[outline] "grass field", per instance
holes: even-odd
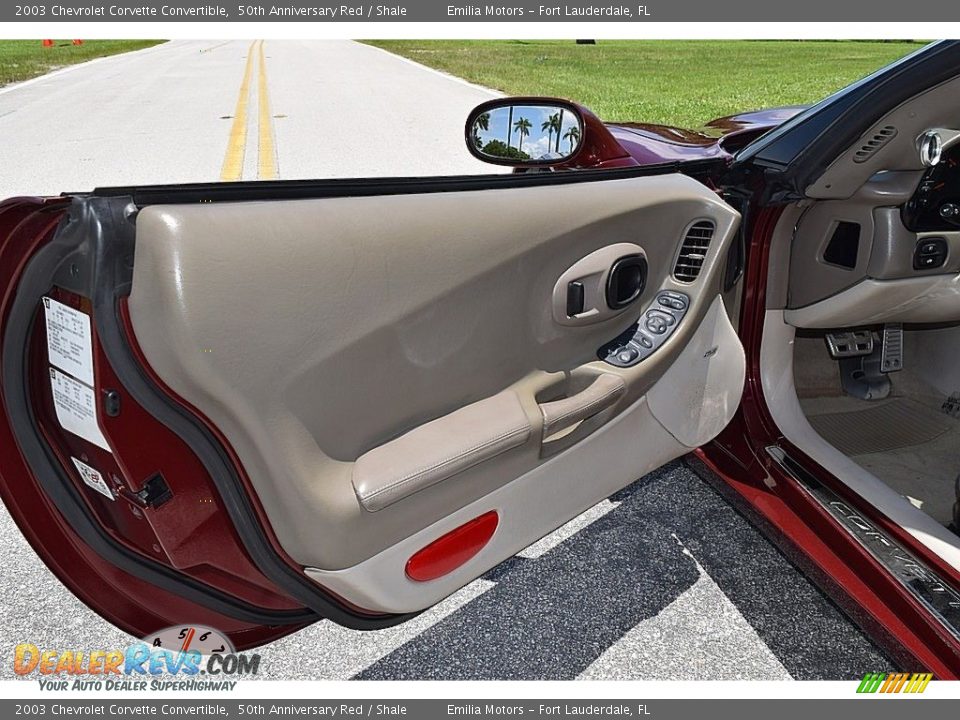
[[[82,45],[74,46],[71,40],[56,40],[54,47],[43,47],[41,40],[0,40],[0,86],[29,79],[64,66],[83,62],[104,56],[145,48],[163,42],[158,40],[86,40]]]
[[[373,45],[462,78],[509,94],[552,95],[580,101],[606,120],[657,122],[694,128],[714,118],[742,111],[774,106],[811,103],[922,46],[923,42],[799,41],[601,41],[594,45],[577,45],[572,41],[391,41],[367,41]]]

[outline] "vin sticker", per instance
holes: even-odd
[[[43,297],[49,361],[53,365],[90,386],[94,386],[93,354],[90,316],[47,297]]]
[[[95,396],[95,390],[52,367],[50,371],[51,387],[57,417],[60,424],[64,429],[108,451],[112,452],[98,425]]]
[[[84,483],[111,500],[115,500],[114,495],[100,473],[97,470],[75,458],[71,457],[72,461],[76,467]]]

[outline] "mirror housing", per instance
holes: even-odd
[[[515,167],[557,166],[569,164],[578,156],[585,145],[586,123],[580,108],[565,100],[543,97],[508,97],[488,101],[478,106],[469,114],[465,127],[465,141],[470,153],[484,162]]]

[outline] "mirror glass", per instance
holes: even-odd
[[[568,107],[543,104],[514,105],[510,104],[493,108],[478,115],[474,120],[471,138],[477,153],[482,157],[497,161],[510,161],[515,164],[561,162],[573,156],[579,148],[582,137],[582,125],[579,116]]]

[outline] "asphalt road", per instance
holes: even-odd
[[[102,59],[0,91],[0,197],[93,190],[97,186],[218,181],[229,161],[240,170],[224,180],[291,179],[374,176],[407,176],[499,172],[503,170],[476,160],[464,149],[463,126],[469,110],[495,93],[435,72],[375,48],[348,41],[268,41],[261,44],[255,41],[173,41],[138,52]]]
[[[484,678],[715,679],[856,678],[865,672],[892,669],[891,662],[753,528],[694,473],[678,462],[641,479],[414,620],[393,629],[362,634],[322,622],[263,649],[263,679],[480,679]],[[267,42],[262,46],[250,42],[178,41],[126,56],[107,59],[0,92],[0,195],[55,193],[104,185],[219,180],[227,170],[246,180],[272,174],[284,178],[473,173],[492,170],[469,157],[462,148],[462,122],[469,109],[492,94],[366,46],[345,42]],[[0,678],[12,678],[12,647],[27,640],[40,646],[81,648],[124,647],[130,640],[72,597],[38,560],[6,512],[0,510],[0,539],[5,555],[0,567]]]
[[[354,632],[324,621],[263,648],[261,679],[610,679],[769,680],[798,679],[858,679],[867,671],[885,672],[897,668],[847,618],[703,480],[679,461],[648,475],[535,544],[427,612],[399,627],[373,632]],[[4,609],[0,638],[0,679],[11,679],[14,644],[28,640],[42,647],[100,648],[125,646],[132,640],[99,618],[65,590],[36,557],[5,512],[0,519],[0,539],[6,552],[0,568],[0,604]]]

